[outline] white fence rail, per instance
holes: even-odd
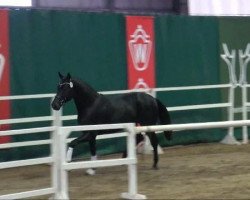
[[[231,88],[233,86],[230,84],[220,84],[216,85],[207,85],[191,86],[169,87],[158,88],[148,89],[141,89],[131,90],[134,91],[142,91],[151,93],[160,92],[181,91],[194,90],[215,89]],[[191,110],[200,109],[221,108],[228,108],[232,106],[231,100],[229,97],[229,102],[219,103],[208,104],[192,105],[180,106],[168,107],[169,112],[170,111]],[[6,119],[0,120],[0,127],[2,123],[3,124],[27,123],[32,122],[36,122],[49,121],[53,120],[51,116],[40,116],[38,117],[21,118],[17,119]],[[35,95],[27,95],[5,96],[0,96],[0,101],[3,100],[11,100],[32,99],[52,98],[56,95],[54,94],[39,94]],[[119,94],[128,93],[132,91],[130,90],[121,90],[117,91],[109,91],[99,92],[106,95]],[[64,116],[63,115],[62,120],[72,120],[76,119],[77,115],[71,115],[69,116]]]
[[[144,132],[161,131],[174,130],[172,131],[181,130],[188,130],[207,129],[221,128],[236,127],[249,126],[250,124],[250,120],[239,120],[235,121],[229,121],[213,122],[197,123],[179,124],[166,125],[152,126],[147,126],[135,127],[135,132],[139,133],[140,132]]]
[[[233,109],[234,101],[234,89],[235,85],[229,84],[218,84],[216,85],[209,85],[189,86],[171,87],[155,88],[146,90],[138,89],[132,91],[142,91],[150,93],[161,92],[181,91],[194,90],[220,89],[229,89],[228,102],[220,103],[203,104],[195,105],[190,105],[167,107],[170,112],[176,111],[193,110],[201,109],[222,108],[228,108],[228,120],[234,120],[234,107]],[[53,116],[40,116],[36,117],[21,118],[11,119],[4,119],[0,120],[0,127],[4,124],[12,124],[29,123],[36,122],[53,121]],[[28,95],[4,96],[0,96],[0,100],[12,100],[35,99],[52,99],[56,94],[48,94]],[[58,117],[59,122],[57,123],[62,123],[62,121],[73,120],[77,119],[77,115],[70,115],[66,116],[62,116]],[[103,94],[109,95],[127,93],[131,92],[131,90],[121,90],[117,91],[110,91],[100,92]],[[246,128],[244,128],[243,135],[243,143],[248,143],[248,136]],[[233,130],[231,127],[229,130],[229,134],[231,138],[236,141],[234,138]],[[244,113],[244,120],[246,120],[246,113]],[[248,102],[243,105],[247,108]],[[49,141],[44,140],[43,143],[48,143]],[[25,143],[20,143],[20,145],[25,145]],[[5,147],[4,146],[0,147],[0,149]],[[28,142],[27,145],[31,145]],[[50,112],[53,113],[53,111]]]

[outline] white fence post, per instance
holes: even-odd
[[[233,121],[234,119],[234,105],[235,87],[237,86],[236,69],[236,50],[234,49],[230,52],[226,43],[223,43],[222,45],[224,52],[224,54],[221,54],[221,57],[225,62],[227,64],[229,76],[229,80],[231,85],[230,89],[229,87],[228,101],[230,104],[230,106],[228,108],[228,119],[229,121]],[[234,128],[229,126],[228,133],[225,137],[221,142],[221,143],[228,144],[239,144],[239,142],[235,139],[234,134]]]
[[[247,70],[248,64],[250,61],[250,43],[248,43],[246,48],[244,53],[243,50],[239,50],[239,55],[240,73],[240,78],[239,82],[242,92],[242,119],[245,120],[246,120],[248,116],[247,103],[248,100],[247,95]],[[247,126],[243,126],[242,131],[243,144],[247,144],[248,142],[248,128]]]
[[[128,155],[127,155],[129,159],[135,159],[135,163],[129,164],[128,167],[128,193],[122,193],[121,196],[122,198],[127,199],[146,199],[146,196],[144,195],[138,194],[138,190],[137,185],[138,185],[137,172],[137,162],[136,151],[136,147],[135,136],[136,138],[135,125],[133,124],[128,124],[127,127],[128,134],[127,139],[127,149]]]
[[[241,86],[242,88],[241,87],[242,91],[242,118],[243,120],[247,120],[248,116],[247,118],[248,114],[247,105],[247,88],[246,84],[244,84]],[[242,128],[243,134],[242,132],[242,137],[243,141],[242,142],[243,144],[247,144],[248,142],[248,128],[247,126],[243,126]]]
[[[133,163],[128,165],[128,173],[129,177],[128,182],[128,192],[133,196],[137,194],[137,174],[136,163]],[[134,125],[129,125],[128,128],[129,133],[127,137],[127,144],[128,158],[135,159],[137,163],[136,154],[136,149],[135,138]]]
[[[59,149],[60,165],[60,183],[61,183],[59,199],[68,200],[69,200],[68,187],[68,174],[66,170],[64,167],[66,163],[66,140],[68,136],[69,132],[62,128],[59,128],[59,130],[60,130],[58,135],[59,137],[59,146],[58,144]]]
[[[62,114],[62,110],[56,111],[52,109],[51,108],[51,113],[53,117],[53,126],[55,126],[55,131],[51,132],[51,139],[52,141],[50,147],[51,151],[51,155],[53,159],[52,168],[51,166],[52,180],[52,187],[55,188],[55,192],[54,197],[51,198],[54,199],[58,199],[60,194],[59,194],[61,186],[60,177],[59,179],[60,171],[60,158],[59,153],[60,153],[58,148],[59,146],[59,136],[58,138],[59,133],[59,129],[62,125],[62,121],[61,118]]]
[[[230,104],[230,106],[228,108],[228,121],[233,121],[234,119],[234,112],[235,96],[235,87],[237,87],[233,84],[235,83],[231,83],[231,87],[229,88],[228,101]],[[221,143],[226,144],[239,144],[241,143],[237,141],[234,136],[234,127],[229,127],[228,130],[228,132],[224,139],[221,142]]]

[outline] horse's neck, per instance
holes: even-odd
[[[86,110],[92,106],[98,97],[99,95],[96,91],[89,86],[87,85],[82,86],[80,83],[76,82],[74,84],[75,90],[74,99],[77,110],[79,115],[80,115],[87,111]]]

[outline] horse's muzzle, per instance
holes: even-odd
[[[61,110],[60,109],[63,104],[63,101],[56,97],[55,98],[51,104],[51,105],[53,109],[59,111],[57,110]]]

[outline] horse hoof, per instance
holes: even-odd
[[[86,171],[86,175],[87,174],[92,176],[95,175],[95,170],[91,169],[87,169]]]
[[[153,166],[152,169],[156,170],[160,169],[156,166]]]

